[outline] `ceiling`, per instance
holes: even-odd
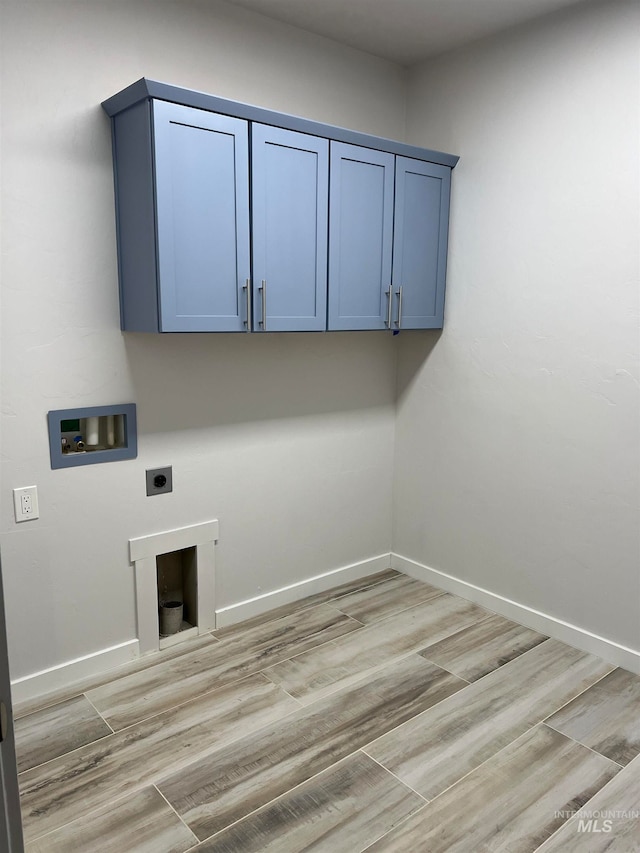
[[[228,2],[401,64],[408,65],[493,33],[585,0],[228,0]]]

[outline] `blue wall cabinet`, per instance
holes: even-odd
[[[253,331],[323,331],[326,327],[328,197],[328,140],[280,128],[254,123],[251,132],[252,180]]]
[[[113,120],[122,329],[132,331],[179,332],[243,331],[247,328],[245,285],[250,276],[248,122],[162,101],[151,101],[132,107]]]
[[[394,154],[337,142],[331,142],[329,261],[329,301],[328,328],[332,330],[373,329],[389,328],[390,317],[393,226],[394,179]]]
[[[143,78],[105,101],[103,107],[112,120],[122,330],[156,332],[258,332],[422,328],[442,326],[446,264],[450,179],[456,156],[272,111]]]
[[[436,164],[402,157],[396,157],[396,183],[392,281],[393,285],[392,328],[416,329],[439,328],[443,326],[450,190],[450,169]]]
[[[243,287],[250,276],[249,231],[248,125],[246,121],[160,101],[153,101],[153,108],[160,327],[162,331],[243,331],[246,315],[246,301],[242,299]]]

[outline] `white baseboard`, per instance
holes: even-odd
[[[377,556],[342,567],[235,604],[216,611],[216,627],[225,627],[338,585],[390,568],[457,595],[526,626],[567,643],[640,675],[640,652],[626,647],[578,627],[398,554],[382,554]],[[115,668],[140,657],[139,640],[133,639],[12,681],[12,700],[14,704],[25,702],[67,687],[75,683]]]
[[[497,594],[397,554],[391,554],[391,567],[412,577],[429,583],[436,587],[457,595],[532,629],[562,641],[574,647],[598,656],[611,663],[640,675],[640,652],[624,646],[554,617],[513,601]]]
[[[76,683],[96,676],[139,658],[141,654],[139,639],[134,639],[11,681],[13,706],[71,687]],[[314,577],[216,611],[216,627],[225,627],[277,607],[344,583],[390,568],[391,555],[387,553],[324,573]]]
[[[390,554],[387,553],[336,569],[238,603],[216,610],[216,627],[220,628],[237,623],[275,608],[298,600],[310,595],[324,591],[338,585],[390,568]]]
[[[12,681],[11,688],[13,705],[30,700],[64,688],[74,683],[117,667],[140,656],[138,639],[134,639],[55,666]]]

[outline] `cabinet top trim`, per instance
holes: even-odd
[[[403,143],[262,108],[145,78],[142,78],[101,103],[110,118],[143,100],[158,99],[248,120],[356,145],[442,165],[453,168],[459,160],[458,156],[410,145]]]

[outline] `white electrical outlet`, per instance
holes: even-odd
[[[13,490],[15,518],[17,523],[39,518],[39,512],[37,490],[37,485],[27,487],[17,488]]]

